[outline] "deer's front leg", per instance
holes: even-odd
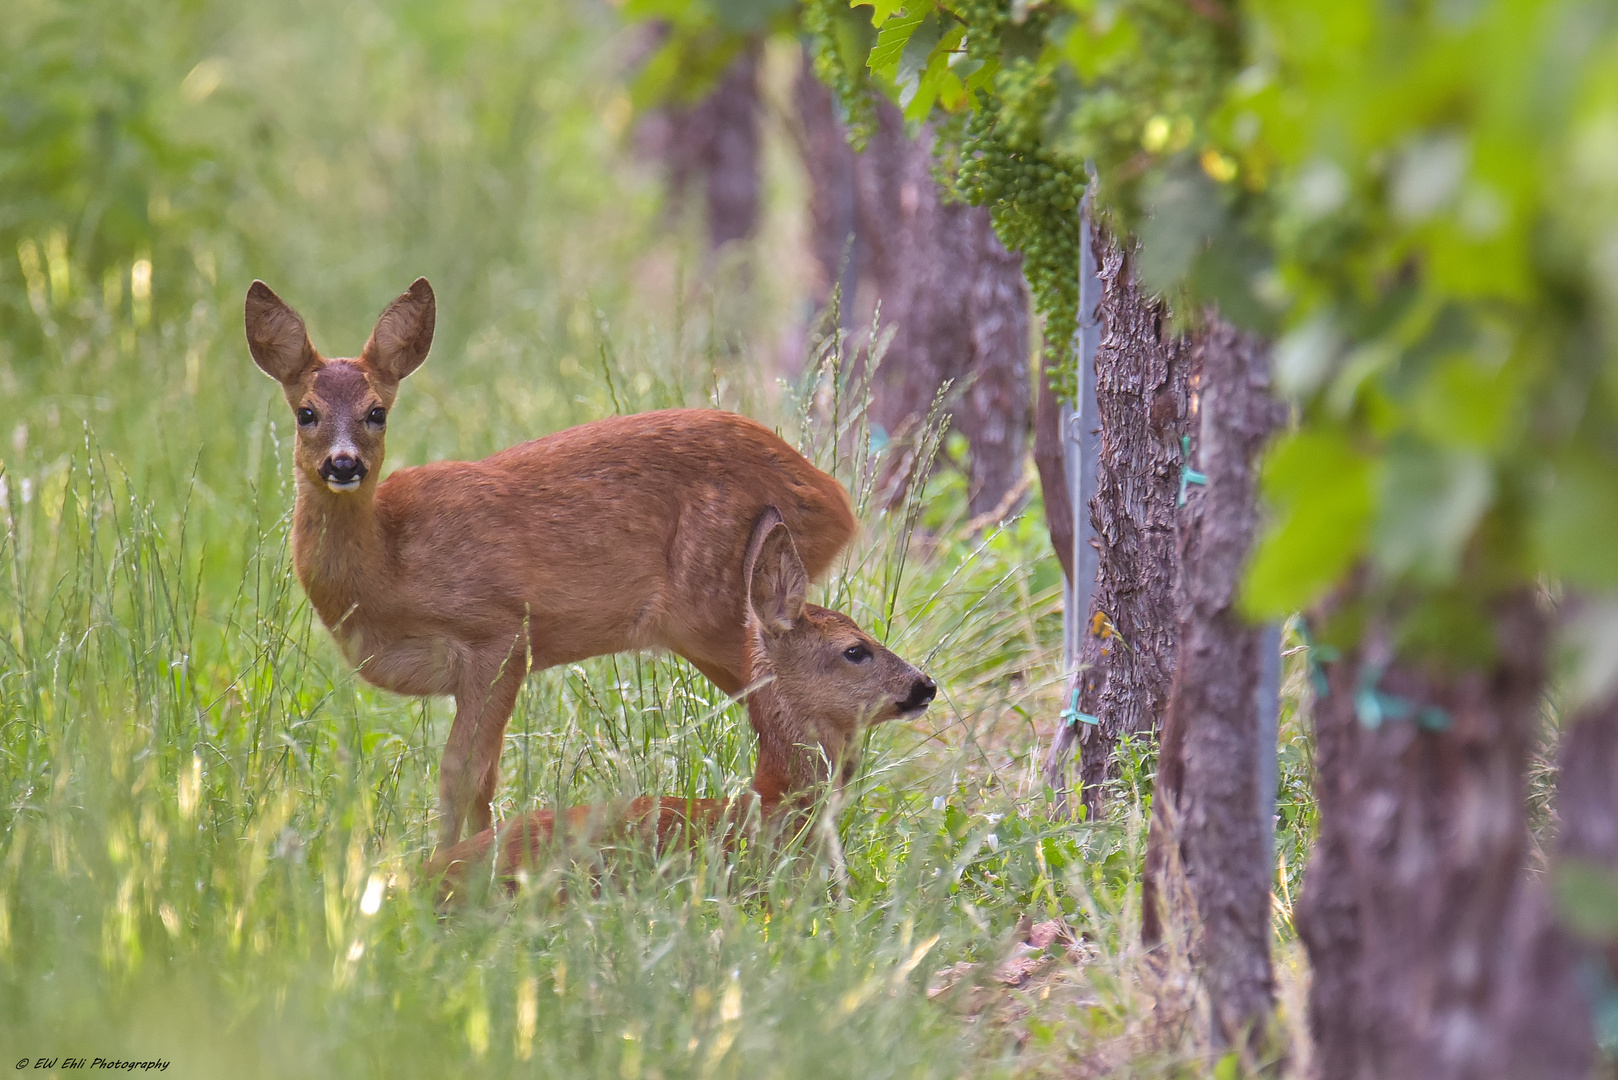
[[[476,834],[492,825],[492,801],[503,737],[526,673],[526,656],[501,656],[498,663],[471,664],[458,682],[456,693],[456,712],[441,765],[440,786],[440,844],[452,845],[461,837],[463,823],[468,834]]]

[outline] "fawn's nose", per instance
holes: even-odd
[[[936,684],[929,678],[922,676],[913,683],[908,696],[901,704],[902,711],[910,711],[924,709],[936,696]]]
[[[356,484],[364,477],[366,470],[365,465],[350,453],[337,453],[328,458],[321,468],[321,476],[331,484],[338,485]]]

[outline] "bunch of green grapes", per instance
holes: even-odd
[[[969,60],[984,61],[999,58],[1001,49],[1001,31],[1010,19],[1009,3],[1005,0],[955,0],[947,5],[953,14],[968,27],[965,43]]]
[[[1022,253],[1025,273],[1037,311],[1044,321],[1044,348],[1056,394],[1070,400],[1074,395],[1073,339],[1077,328],[1081,231],[1078,205],[1085,183],[1081,167],[1046,148],[1040,135],[1036,112],[1045,93],[1017,83],[1032,76],[1032,66],[1022,65],[1002,74],[999,96],[980,95],[978,106],[963,128],[957,189],[970,204],[989,206],[996,233],[1007,249]]]
[[[875,111],[864,65],[870,46],[868,26],[863,17],[852,12],[846,0],[806,0],[802,8],[801,23],[807,37],[815,74],[835,95],[842,110],[849,143],[857,152],[863,148],[875,126]]]

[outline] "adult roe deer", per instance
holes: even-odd
[[[699,830],[742,823],[755,803],[765,821],[812,801],[815,789],[829,780],[839,788],[852,777],[861,730],[868,725],[922,714],[935,696],[937,686],[921,672],[872,639],[844,614],[805,603],[808,575],[779,512],[771,506],[762,513],[749,540],[742,573],[747,595],[749,677],[748,714],[759,740],[757,768],[749,798],[741,800],[640,797],[619,806],[569,808],[565,813],[567,833],[588,836],[598,827],[653,834],[665,843],[683,829]],[[539,861],[555,835],[556,814],[538,809],[435,853],[423,873],[446,897],[486,865],[491,851],[497,848],[496,879],[511,885],[519,868]]]
[[[453,845],[467,822],[474,833],[489,827],[503,734],[528,671],[613,652],[660,647],[684,657],[728,695],[742,691],[748,671],[742,562],[749,531],[765,506],[776,506],[798,540],[805,573],[822,575],[856,530],[850,500],[843,488],[768,429],[742,416],[709,410],[674,410],[600,420],[513,447],[478,462],[447,461],[400,469],[379,484],[387,416],[401,381],[425,360],[433,337],[436,300],[423,277],[383,312],[359,357],[325,359],[312,347],[301,317],[262,282],[254,281],[244,301],[246,336],[256,365],[279,382],[296,419],[293,560],[300,583],[346,658],[373,685],[408,695],[454,695],[456,711],[440,768],[440,841]]]

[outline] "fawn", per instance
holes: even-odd
[[[750,686],[746,693],[749,719],[758,737],[758,761],[750,797],[734,803],[724,799],[637,798],[620,807],[570,807],[565,813],[567,833],[589,835],[597,826],[652,835],[665,843],[682,830],[735,826],[755,804],[766,822],[811,803],[816,788],[829,781],[839,790],[853,776],[861,729],[887,720],[920,716],[934,698],[937,687],[924,674],[869,637],[845,614],[804,603],[809,577],[786,525],[775,507],[767,507],[754,527],[741,568],[746,588]],[[538,810],[437,852],[424,868],[425,879],[438,882],[445,897],[486,866],[491,850],[499,846],[494,875],[510,887],[521,867],[536,863],[554,838],[557,822],[553,811]]]
[[[440,840],[446,844],[489,827],[503,734],[528,671],[613,652],[660,647],[684,657],[728,695],[742,691],[749,671],[742,562],[749,529],[766,506],[776,506],[797,537],[805,574],[819,577],[855,533],[850,498],[841,486],[764,426],[738,415],[708,410],[674,410],[602,419],[514,447],[477,462],[444,461],[398,470],[380,484],[386,421],[400,382],[425,360],[433,337],[436,299],[423,277],[384,311],[358,358],[325,359],[315,351],[298,314],[260,281],[252,283],[245,300],[245,331],[254,362],[279,382],[296,419],[293,554],[295,571],[314,608],[348,661],[373,685],[408,695],[453,695],[457,707],[440,768]]]

